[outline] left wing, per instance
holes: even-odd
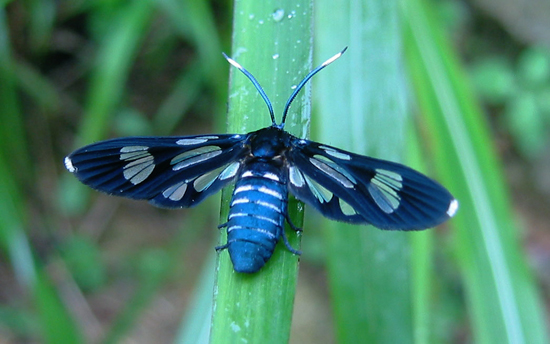
[[[98,142],[78,149],[65,158],[65,167],[83,183],[95,189],[109,194],[136,199],[146,199],[156,206],[173,208],[193,206],[234,180],[241,165],[240,159],[247,153],[244,143],[247,135],[200,135],[181,137],[127,137]]]
[[[396,230],[418,230],[436,226],[454,215],[458,207],[458,203],[446,189],[435,181],[412,169],[400,164],[359,155],[333,147],[306,140],[295,139],[287,155],[289,166],[289,190],[300,200],[312,206],[329,218],[345,222],[371,224],[381,229]]]

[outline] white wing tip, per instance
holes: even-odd
[[[64,164],[66,168],[69,172],[73,173],[77,170],[74,166],[70,158],[68,156],[64,158]]]
[[[455,199],[453,199],[450,203],[448,208],[447,210],[447,214],[449,217],[453,217],[456,213],[459,207],[459,204],[457,200]]]

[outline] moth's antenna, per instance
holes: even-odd
[[[294,100],[298,93],[311,78],[317,73],[340,57],[347,49],[346,47],[337,54],[327,60],[310,72],[306,76],[298,85],[287,101],[283,111],[282,121],[279,127],[282,128],[284,127],[289,108],[293,100]]]
[[[272,121],[272,125],[276,125],[274,113],[272,105],[268,97],[263,89],[259,83],[254,76],[238,63],[236,61],[229,57],[224,53],[222,53],[225,58],[228,62],[239,70],[250,80],[257,90],[265,102],[268,108]]]

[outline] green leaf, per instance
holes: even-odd
[[[11,162],[8,166],[12,175],[17,176],[20,180],[22,176],[28,176],[28,167],[30,164],[28,157],[27,143],[23,120],[23,116],[18,99],[16,85],[15,66],[16,64],[11,55],[12,50],[9,39],[9,32],[4,10],[0,7],[0,111],[0,123],[0,148],[5,156]]]
[[[455,250],[464,280],[474,341],[478,343],[547,343],[548,339],[545,325],[543,304],[527,263],[518,232],[511,214],[507,191],[486,124],[455,54],[449,45],[449,40],[442,33],[441,27],[425,0],[402,1],[403,11],[406,16],[405,36],[407,60],[419,106],[424,116],[423,128],[429,142],[433,143],[431,151],[442,181],[453,193],[460,202],[460,210],[453,221]]]
[[[317,56],[320,61],[349,43],[348,52],[338,61],[325,70],[317,78],[315,96],[320,109],[314,118],[318,129],[315,137],[319,141],[358,153],[391,160],[400,160],[403,155],[406,122],[406,93],[401,57],[401,38],[397,1],[376,1],[340,2],[322,1],[316,5]],[[372,227],[349,225],[327,220],[323,225],[326,234],[327,264],[337,338],[340,343],[409,343],[413,341],[411,293],[410,240],[413,234],[395,231],[382,231]]]

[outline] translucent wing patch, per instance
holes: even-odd
[[[389,214],[393,212],[400,206],[401,200],[399,193],[403,186],[402,182],[403,182],[402,176],[389,170],[375,169],[376,174],[375,174],[367,188],[371,196],[380,209],[386,213]]]
[[[226,185],[234,180],[240,167],[240,162],[233,162],[211,171],[205,173],[191,180],[180,181],[175,184],[170,186],[150,201],[154,205],[161,207],[166,207],[170,208],[177,207],[190,207],[195,205],[207,197],[217,192]]]
[[[65,158],[65,165],[79,180],[93,188],[111,194],[136,199],[146,199],[155,205],[163,207],[188,207],[196,205],[206,197],[218,191],[224,186],[234,180],[241,165],[240,160],[248,153],[243,144],[246,139],[244,135],[211,135],[209,136],[172,137],[132,137],[109,140],[96,143],[77,150]]]
[[[329,218],[346,222],[371,224],[381,229],[414,230],[424,229],[438,225],[454,215],[458,207],[458,203],[446,189],[436,182],[420,173],[400,164],[359,155],[328,146],[305,140],[295,138],[292,144],[292,149],[287,152],[289,181],[289,190],[299,199],[312,206]]]
[[[301,165],[291,162],[288,170],[289,176],[288,181],[289,191],[298,199],[315,208],[325,216],[331,219],[353,223],[368,223],[362,216],[358,214],[354,207],[334,194],[330,189],[318,182],[319,179],[312,178],[313,173],[309,175],[302,172]],[[312,172],[316,169],[315,165],[310,165]],[[308,159],[304,159],[302,163],[308,163]],[[336,187],[338,183],[333,186]]]
[[[148,146],[127,146],[120,149],[120,160],[128,163],[123,168],[123,175],[125,179],[136,185],[144,181],[153,171],[155,166],[154,162],[154,158],[148,151]]]

